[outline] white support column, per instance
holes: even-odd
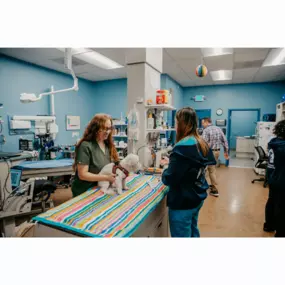
[[[135,104],[140,116],[140,131],[139,140],[136,145],[136,150],[146,144],[146,138],[147,134],[146,130],[147,124],[147,116],[146,114],[147,110],[145,106],[148,99],[152,99],[155,104],[156,98],[156,90],[160,89],[160,84],[162,68],[163,53],[162,48],[133,48],[128,50],[126,59],[127,63],[127,83],[128,105],[128,113]],[[140,159],[143,164],[144,162],[144,157],[143,152],[140,152]]]

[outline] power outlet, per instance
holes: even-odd
[[[72,137],[79,137],[79,132],[72,132]]]

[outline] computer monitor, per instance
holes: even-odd
[[[14,189],[18,187],[19,187],[21,180],[22,172],[23,171],[19,169],[15,169],[11,168],[10,170],[11,178],[11,183],[12,189]]]

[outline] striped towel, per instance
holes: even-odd
[[[156,168],[150,167],[145,170],[145,174],[152,175],[152,174],[155,175],[155,174],[160,175],[163,173],[163,169],[159,168]]]
[[[120,195],[113,196],[105,195],[97,186],[79,196],[38,216],[33,218],[34,221],[64,229],[87,236],[96,237],[130,237],[140,225],[155,208],[165,196],[169,188],[162,184],[159,178],[153,176],[141,175],[133,175],[128,179],[127,186],[131,189]]]

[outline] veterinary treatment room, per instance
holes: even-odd
[[[0,48],[0,236],[4,238],[13,237],[128,237],[167,238],[188,237],[285,237],[285,198],[284,194],[285,176],[285,48],[275,47],[261,48],[66,48]]]
[[[64,1],[13,0],[1,2],[0,74],[0,285],[77,285],[81,284],[124,285],[193,285],[253,285],[284,284],[285,228],[285,68],[284,11],[278,1],[263,3],[251,1],[204,0],[200,1]]]

